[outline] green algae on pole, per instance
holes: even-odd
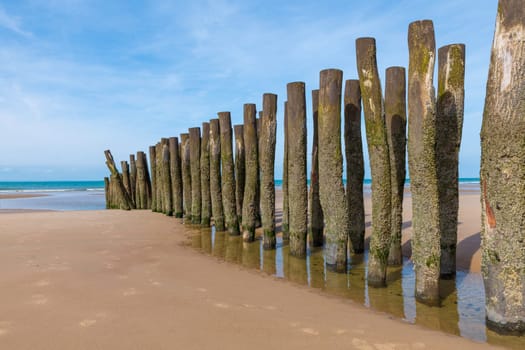
[[[390,162],[381,86],[377,67],[376,54],[376,44],[374,38],[358,38],[356,42],[357,64],[363,104],[364,115],[372,182],[372,231],[370,241],[367,281],[370,286],[386,286],[387,263],[390,245],[391,217],[391,175]]]
[[[181,164],[178,137],[170,137],[169,139],[170,165],[171,193],[172,193],[172,207],[173,215],[177,218],[182,218],[183,214],[183,202],[182,185]]]
[[[212,209],[212,215],[216,232],[221,232],[225,230],[223,205],[222,200],[221,177],[221,155],[220,132],[220,128],[219,119],[210,119],[210,137],[209,141],[210,155],[210,190]]]
[[[411,22],[408,31],[409,62],[408,79],[408,158],[410,177],[410,187],[412,199],[412,226],[413,230],[412,243],[412,258],[415,267],[416,281],[415,299],[428,304],[439,304],[439,286],[441,249],[440,244],[439,201],[435,151],[436,135],[436,122],[435,99],[433,81],[435,57],[435,43],[433,23],[429,20]]]
[[[316,247],[323,245],[323,235],[324,219],[319,194],[319,173],[318,150],[318,114],[319,94],[319,90],[312,90],[313,131],[312,152],[312,159],[310,179],[309,198],[309,213],[308,217],[309,223],[310,245]]]
[[[191,182],[192,186],[191,191],[192,202],[191,211],[192,224],[201,224],[201,209],[202,205],[201,196],[201,181],[200,176],[201,172],[200,165],[200,157],[201,153],[200,146],[201,140],[199,127],[189,128],[190,156],[190,160]]]
[[[319,179],[320,199],[323,210],[325,223],[325,257],[327,269],[338,272],[345,272],[347,267],[347,254],[348,234],[350,225],[344,188],[342,178],[342,166],[343,159],[341,145],[341,109],[342,71],[334,68],[320,71],[320,80],[318,120],[319,168]]]
[[[162,181],[163,203],[163,213],[169,216],[173,216],[173,211],[171,183],[170,160],[169,139],[162,139]]]
[[[364,253],[365,237],[365,218],[363,192],[364,168],[364,161],[361,132],[361,92],[359,84],[359,80],[347,80],[345,83],[344,100],[344,131],[346,166],[346,194],[348,205],[348,214],[350,221],[350,229],[349,236],[355,253],[360,254]]]
[[[135,207],[136,187],[136,182],[137,172],[136,165],[135,156],[136,155],[132,154],[128,157],[130,157],[130,163],[129,161],[130,169],[130,175],[129,173],[130,181],[131,195],[131,199]]]
[[[288,126],[285,130],[288,142],[285,152],[287,152],[288,160],[287,164],[288,172],[289,224],[290,254],[297,257],[306,257],[307,247],[308,215],[308,199],[306,157],[307,142],[306,109],[305,84],[302,82],[295,82],[287,84],[287,97],[288,101],[286,105]]]
[[[456,275],[456,255],[459,200],[458,177],[458,160],[462,131],[464,104],[465,51],[465,46],[461,44],[453,44],[442,47],[438,50],[438,90],[436,110],[436,156],[440,210],[441,240],[441,252],[440,273],[442,278],[450,278]]]
[[[289,208],[288,185],[288,121],[288,108],[287,110],[288,103],[286,100],[284,103],[284,139],[283,162],[282,185],[282,213],[281,228],[283,239],[289,239]]]
[[[130,210],[133,206],[130,198],[125,188],[121,174],[119,173],[110,150],[105,150],[104,152],[106,159],[106,164],[111,174],[110,179],[110,193],[111,191],[111,183],[113,183],[114,193],[114,197],[112,200],[111,206],[125,210]]]
[[[499,332],[525,335],[525,226],[522,221],[525,216],[525,141],[525,8],[520,0],[499,0],[495,32],[492,48],[481,134],[481,169],[480,174],[482,213],[482,272],[485,289],[487,326]]]
[[[150,204],[152,211],[156,211],[157,201],[156,195],[157,183],[156,154],[156,150],[155,146],[149,146],[150,167],[151,181],[151,204]]]
[[[239,235],[240,233],[238,223],[236,207],[235,179],[232,142],[232,129],[230,112],[219,112],[220,134],[221,160],[222,167],[221,170],[221,178],[222,200],[224,212],[225,225],[230,235]]]
[[[263,106],[259,138],[259,155],[261,176],[260,181],[260,193],[261,217],[263,232],[263,245],[264,249],[274,249],[276,245],[275,226],[275,192],[274,173],[275,157],[276,135],[276,129],[277,95],[268,93],[263,94]]]
[[[191,223],[192,197],[192,189],[191,174],[190,151],[190,141],[188,133],[180,134],[181,146],[181,171],[183,186],[183,215],[185,223]]]
[[[208,122],[203,122],[202,125],[201,148],[200,162],[201,176],[200,174],[201,184],[201,199],[202,203],[201,210],[201,225],[206,226],[210,226],[211,216],[212,216],[211,209],[210,179],[210,155],[209,146],[210,130],[210,126]]]
[[[243,202],[242,223],[243,241],[250,242],[254,241],[257,215],[257,209],[258,205],[257,198],[257,192],[259,172],[258,159],[257,131],[256,120],[256,108],[255,104],[244,104],[244,120],[243,137],[245,148],[245,185]]]
[[[403,262],[401,245],[402,239],[402,220],[404,187],[406,172],[406,88],[405,67],[390,67],[386,69],[385,98],[385,114],[389,151],[391,171],[391,184],[392,188],[391,197],[391,240],[388,261],[388,265],[401,265]]]
[[[234,164],[235,170],[235,179],[236,201],[236,208],[237,216],[239,223],[242,222],[242,213],[243,201],[245,186],[245,150],[243,125],[234,125],[235,149],[235,160]]]

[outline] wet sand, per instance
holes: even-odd
[[[20,193],[3,193],[5,194],[0,194],[0,199],[11,199],[28,198],[32,198],[48,196],[44,194]]]
[[[198,253],[186,245],[188,232],[179,220],[148,211],[115,211],[92,211],[1,214],[0,226],[0,348],[11,349],[173,349],[277,349],[281,348],[294,349],[486,349],[493,347],[406,323],[348,300],[321,295],[316,291],[274,278],[261,272],[245,269]],[[459,253],[467,255],[459,261],[473,270],[479,269],[479,253],[475,251],[479,226],[479,196],[462,196]],[[410,236],[410,222],[405,220],[405,240]],[[409,252],[409,245],[405,244],[405,252]]]

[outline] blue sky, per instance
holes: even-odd
[[[263,92],[278,93],[278,137],[276,161],[276,178],[281,178],[283,141],[282,114],[287,82],[306,81],[309,120],[311,118],[310,91],[318,86],[319,71],[326,68],[338,68],[344,70],[344,79],[356,79],[355,38],[366,36],[376,37],[379,69],[384,83],[384,69],[394,65],[408,66],[407,30],[410,21],[432,18],[435,27],[437,48],[450,43],[465,43],[467,52],[464,130],[460,156],[460,177],[477,177],[479,170],[479,136],[497,4],[497,0],[389,1],[240,1],[221,0],[205,1],[2,0],[0,7],[0,180],[39,180],[100,179],[107,174],[102,150],[110,148],[118,161],[139,150],[144,150],[162,137],[175,136],[216,116],[219,111],[231,110],[233,124],[241,123],[243,103],[255,103],[260,110]]]

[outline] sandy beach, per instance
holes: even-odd
[[[1,213],[0,221],[0,349],[190,349],[361,349],[486,349],[494,347],[407,323],[386,314],[374,311],[350,300],[322,295],[317,291],[272,277],[262,272],[246,269],[199,253],[187,246],[188,230],[179,220],[148,211],[97,211],[13,213]],[[479,194],[466,194],[461,197],[458,254],[458,268],[479,271]],[[405,204],[404,252],[409,255],[410,215],[409,197]],[[367,198],[367,214],[370,208]]]

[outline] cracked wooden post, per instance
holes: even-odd
[[[216,232],[220,232],[225,231],[224,215],[222,199],[221,178],[221,155],[220,132],[220,128],[219,119],[210,119],[210,138],[209,142],[210,152],[210,189],[212,208],[212,215]]]
[[[180,134],[181,146],[181,171],[183,186],[183,215],[185,223],[191,223],[192,205],[192,189],[191,174],[190,151],[190,141],[188,133]]]
[[[149,146],[150,169],[151,181],[151,202],[150,206],[152,210],[152,211],[156,211],[157,204],[156,203],[157,199],[156,197],[157,179],[156,158],[156,150],[155,146]]]
[[[289,224],[290,250],[290,254],[297,257],[306,257],[308,224],[308,200],[306,155],[307,143],[305,82],[294,82],[287,84],[287,116],[288,124],[286,129],[288,144],[286,150],[288,157],[287,167],[288,171]]]
[[[348,214],[350,221],[350,231],[349,235],[355,254],[361,254],[364,252],[365,236],[365,218],[363,192],[364,168],[364,160],[362,144],[361,127],[361,90],[359,84],[359,80],[347,80],[345,83],[344,100],[344,114],[345,118],[344,125],[345,152],[346,160],[346,194],[348,206]]]
[[[146,209],[150,208],[151,203],[150,190],[146,179],[147,169],[147,162],[145,162],[146,157],[144,152],[138,151],[136,159],[137,174],[136,181],[136,200],[135,204],[137,209]]]
[[[286,100],[284,103],[284,138],[283,161],[282,190],[282,214],[281,227],[283,239],[288,240],[289,238],[289,199],[288,176],[288,103]]]
[[[177,137],[170,137],[169,139],[170,165],[171,193],[172,193],[172,207],[173,215],[177,218],[182,218],[183,214],[183,202],[182,185],[181,164],[179,148],[179,141]]]
[[[245,148],[245,186],[243,202],[242,223],[243,239],[246,243],[254,241],[257,215],[257,209],[258,205],[257,198],[258,176],[259,172],[258,159],[258,147],[256,119],[256,108],[255,104],[244,104],[244,121],[243,136]]]
[[[262,121],[262,111],[259,111],[259,116],[256,120],[257,145],[258,149],[258,175],[257,179],[256,200],[256,227],[262,227],[261,214],[261,196],[260,192],[261,186],[261,158],[260,154],[261,146],[261,139],[260,137]]]
[[[110,184],[109,179],[108,177],[104,177],[104,183],[105,201],[106,209],[111,209],[111,203]]]
[[[385,114],[391,171],[391,184],[392,188],[391,197],[391,240],[388,261],[388,265],[401,265],[403,261],[401,245],[402,239],[403,209],[402,205],[403,201],[406,166],[406,88],[405,67],[390,67],[386,69],[385,98]]]
[[[347,254],[348,234],[350,225],[344,188],[342,178],[342,171],[341,126],[341,107],[342,71],[337,69],[328,69],[320,71],[320,80],[318,120],[319,168],[320,199],[324,215],[325,225],[324,229],[325,235],[325,257],[327,269],[338,272],[345,272],[347,265]]]
[[[201,174],[201,199],[202,203],[201,210],[201,225],[206,226],[210,226],[211,219],[212,215],[211,206],[210,181],[210,148],[209,144],[210,134],[210,124],[207,122],[203,122],[202,125],[201,148],[200,162]]]
[[[234,166],[232,143],[232,130],[230,112],[219,112],[220,134],[221,158],[222,169],[221,176],[222,201],[224,211],[225,225],[230,235],[240,235],[236,209],[236,200]]]
[[[130,163],[129,161],[130,169],[130,178],[131,194],[131,198],[134,206],[135,208],[136,194],[136,183],[137,173],[135,156],[136,155],[132,154],[128,157],[130,157]]]
[[[520,0],[499,0],[495,33],[493,41],[481,135],[481,167],[480,178],[481,182],[482,224],[482,272],[485,286],[487,327],[502,333],[525,334],[525,304],[524,300],[525,272],[525,228],[523,221],[525,214],[525,153],[524,149],[525,119],[524,98],[525,92],[525,8]]]
[[[386,277],[388,256],[390,245],[391,217],[391,177],[389,151],[383,106],[382,91],[376,61],[376,47],[374,38],[358,38],[356,42],[357,62],[363,105],[367,140],[372,182],[372,232],[370,242],[367,281],[370,286],[386,286]]]
[[[122,176],[122,180],[124,185],[124,187],[130,199],[132,198],[131,187],[130,173],[129,169],[129,165],[127,161],[121,161],[121,165],[122,173],[121,171]]]
[[[275,160],[276,128],[277,95],[268,93],[263,94],[263,109],[262,114],[259,140],[260,144],[259,153],[261,177],[260,182],[261,218],[263,232],[263,245],[264,249],[274,249],[276,245],[275,228],[275,194],[274,171]]]
[[[318,116],[319,94],[319,90],[312,90],[313,131],[312,154],[309,195],[309,213],[308,217],[309,223],[310,245],[315,247],[323,245],[323,235],[324,219],[319,194],[319,173],[318,150]]]
[[[235,179],[236,201],[236,209],[238,221],[242,223],[242,213],[243,201],[245,186],[245,150],[243,125],[234,125],[235,149]]]
[[[169,139],[163,138],[161,142],[162,152],[162,185],[163,205],[162,212],[168,216],[173,216],[173,211],[171,181],[170,158]]]
[[[111,174],[110,187],[112,182],[114,185],[114,200],[112,200],[112,207],[117,207],[123,210],[130,210],[132,207],[132,203],[130,198],[125,188],[121,174],[119,173],[110,150],[105,150],[104,152],[106,159],[106,164]]]
[[[199,127],[189,128],[190,158],[191,184],[192,184],[191,193],[192,200],[191,213],[192,224],[201,224],[201,210],[202,206],[201,193],[201,179],[200,158],[201,152],[200,147],[201,139]]]
[[[412,258],[415,267],[416,281],[416,299],[427,304],[439,304],[440,254],[441,256],[440,239],[438,184],[435,153],[436,131],[435,92],[433,84],[433,80],[435,57],[435,44],[433,23],[429,20],[412,22],[409,26],[408,35],[409,59],[408,84],[408,152],[413,214],[412,223],[413,232],[412,241]]]
[[[459,198],[458,177],[459,153],[462,131],[464,102],[465,52],[465,46],[461,44],[453,44],[442,47],[438,50],[438,89],[436,111],[436,157],[438,182],[441,232],[441,248],[440,273],[442,278],[452,278],[456,273],[456,253]]]

